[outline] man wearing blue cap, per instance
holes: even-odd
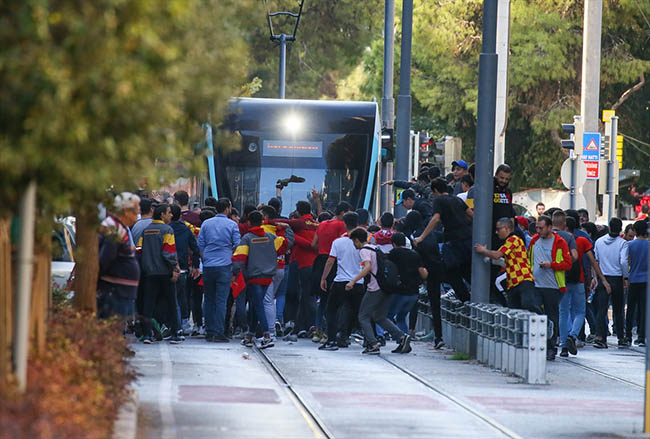
[[[453,180],[450,184],[453,188],[453,195],[457,195],[463,192],[462,187],[461,180],[463,176],[468,174],[468,165],[466,161],[462,160],[452,161],[452,168]]]

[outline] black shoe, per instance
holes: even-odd
[[[405,341],[407,340],[408,334],[404,334],[406,335],[403,335],[399,342],[397,347],[393,350],[392,349],[391,353],[402,353],[402,351],[404,347]],[[410,342],[410,337],[409,340]]]
[[[212,335],[206,335],[206,341],[216,343],[228,343],[230,340],[223,334],[214,334]]]
[[[275,326],[276,337],[282,337],[284,334],[283,328],[281,323],[278,321],[276,321],[274,326]]]
[[[628,340],[620,339],[622,340],[618,340],[618,347],[621,348],[626,348],[630,346],[630,344],[626,341]]]
[[[556,357],[556,353],[552,351],[550,351],[547,353],[546,360],[549,361],[554,361]]]
[[[442,349],[445,345],[444,341],[441,339],[436,339],[434,343],[434,349],[438,349],[436,350]]]
[[[335,351],[339,349],[339,348],[336,342],[334,341],[328,341],[327,343],[320,345],[318,349],[320,350]]]
[[[362,354],[369,355],[379,355],[380,353],[380,345],[381,344],[377,343],[375,345],[371,345],[365,348],[362,352]]]
[[[602,340],[598,340],[594,341],[594,348],[601,349],[607,349],[608,347],[607,343]]]
[[[261,343],[260,344],[260,349],[264,349],[269,348],[274,346],[274,342],[272,338],[268,337],[264,337]]]
[[[568,336],[566,342],[566,347],[567,351],[573,355],[577,355],[577,349],[574,337]]]
[[[308,331],[304,330],[302,330],[298,332],[297,335],[298,338],[307,338],[308,336]]]
[[[402,342],[402,348],[400,352],[402,354],[406,354],[411,352],[412,350],[410,343],[412,338],[411,335],[406,334],[403,341]]]
[[[253,337],[247,335],[242,339],[241,344],[246,347],[254,347],[255,343]]]
[[[290,178],[282,179],[277,180],[276,187],[276,188],[281,189],[285,187],[290,183],[301,183],[305,181],[305,178],[296,176],[292,174]]]
[[[560,355],[560,357],[567,358],[569,356],[569,352],[567,348],[562,348]]]
[[[382,347],[386,346],[386,339],[382,336],[377,336],[377,341],[381,346]]]
[[[183,342],[184,341],[184,337],[178,336],[173,336],[169,338],[168,341],[171,344],[179,344]]]
[[[645,347],[646,345],[645,339],[643,339],[637,338],[636,342],[634,343],[640,347]]]
[[[348,348],[349,346],[349,344],[346,338],[344,337],[338,337],[336,343],[339,348]]]

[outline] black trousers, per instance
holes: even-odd
[[[440,297],[441,275],[437,270],[429,270],[429,275],[427,279],[427,291],[430,304],[434,334],[436,339],[442,339],[441,317],[440,304]]]
[[[465,240],[450,241],[445,244],[447,251],[443,250],[443,259],[445,259],[445,280],[451,285],[454,290],[456,297],[463,302],[470,300],[469,290],[463,281],[463,278],[467,283],[471,283],[471,272],[472,242],[470,238]]]
[[[623,276],[605,276],[611,287],[611,298],[612,302],[614,323],[616,327],[616,334],[620,342],[625,339],[624,297]],[[596,335],[606,341],[608,332],[607,321],[607,314],[609,306],[609,302],[610,296],[605,289],[601,282],[598,284],[594,300],[597,308],[596,321]]]
[[[328,300],[326,312],[326,316],[328,325],[327,334],[329,340],[335,340],[338,331],[344,334],[349,334],[350,329],[349,324],[353,307],[353,297],[363,297],[363,284],[356,284],[354,288],[350,291],[345,291],[345,286],[348,282],[333,282],[328,294]]]
[[[315,324],[316,304],[316,299],[313,294],[312,279],[312,266],[307,266],[309,267],[298,268],[298,286],[297,290],[298,296],[298,309],[295,322],[296,323],[294,332],[296,333],[302,330],[308,330]]]
[[[632,340],[632,330],[634,323],[634,318],[635,312],[638,308],[637,338],[641,340],[645,340],[646,301],[646,293],[647,283],[630,283],[628,294],[628,300],[626,318],[626,338]]]
[[[154,312],[158,310],[167,324],[169,324],[174,336],[180,329],[180,325],[176,308],[176,304],[175,287],[170,275],[144,275],[143,300],[143,317],[144,333],[148,336],[151,334],[153,327],[151,320],[154,316]]]
[[[538,295],[536,293],[534,283],[531,281],[525,281],[508,290],[508,302],[507,307],[515,309],[524,309],[538,314],[542,314]]]
[[[189,284],[191,299],[191,306],[192,318],[195,326],[199,327],[203,326],[203,310],[202,306],[203,302],[203,287],[199,285],[200,276],[198,279],[190,279]]]
[[[547,346],[548,352],[557,352],[556,344],[559,334],[559,305],[562,295],[559,289],[545,288],[540,288],[536,287],[535,291],[538,297],[538,303],[541,303],[543,307],[543,313],[547,315],[548,321],[553,323],[553,330],[551,334],[548,334],[547,341]]]

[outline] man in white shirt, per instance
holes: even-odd
[[[327,278],[336,260],[337,266],[336,276],[329,290],[326,317],[328,324],[328,341],[320,346],[320,350],[336,350],[340,347],[347,347],[347,340],[342,339],[336,340],[337,332],[347,334],[351,311],[353,307],[352,301],[355,296],[362,297],[363,293],[363,280],[359,279],[350,290],[346,290],[346,284],[356,277],[361,270],[361,260],[359,252],[348,235],[358,226],[358,214],[354,212],[348,212],[342,217],[347,233],[341,237],[333,241],[329,256],[322,274],[320,283],[322,291],[327,291]],[[338,318],[339,308],[341,311],[340,322]]]

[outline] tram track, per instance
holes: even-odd
[[[334,439],[334,435],[329,430],[324,423],[316,413],[296,390],[272,359],[261,349],[257,347],[252,348],[257,355],[269,371],[276,379],[286,391],[290,399],[299,411],[314,434],[314,438],[321,439]]]
[[[435,393],[453,403],[480,420],[492,428],[506,437],[512,439],[523,439],[523,437],[502,425],[488,415],[483,413],[449,393],[432,384],[428,381],[407,368],[402,366],[382,355],[378,356],[392,366]]]
[[[637,388],[644,389],[644,386],[629,380],[613,375],[596,368],[589,366],[583,364],[570,358],[562,358],[563,361],[584,369],[601,376],[615,381],[627,384],[633,386]]]

